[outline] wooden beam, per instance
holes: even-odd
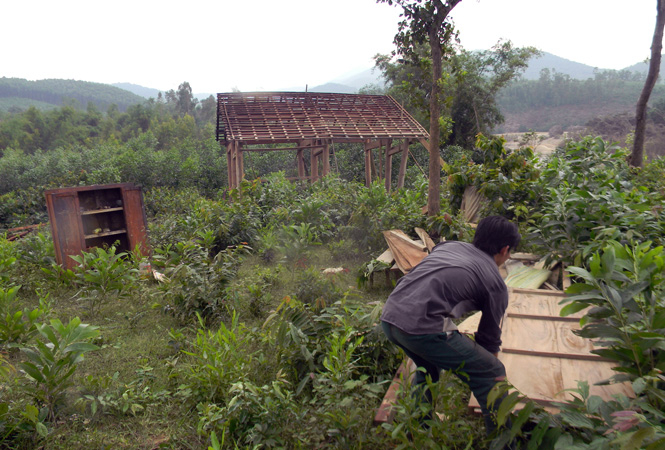
[[[322,157],[323,165],[322,163],[323,168],[322,172],[324,177],[330,174],[330,146],[327,142],[323,149],[323,153]]]
[[[395,413],[393,406],[396,402],[400,387],[404,384],[410,387],[415,369],[415,365],[410,358],[405,358],[396,373],[391,384],[388,389],[376,413],[373,421],[374,425],[379,425],[383,423],[388,423],[393,420]]]
[[[592,361],[614,362],[613,360],[592,354],[583,354],[567,353],[555,352],[541,351],[517,349],[506,348],[502,348],[500,352],[507,354],[513,354],[529,356],[535,356],[553,358]]]
[[[226,152],[227,158],[227,173],[228,185],[229,189],[234,189],[234,179],[233,160],[232,153],[233,143],[229,142],[227,146]]]
[[[392,156],[391,151],[392,141],[388,140],[386,143],[385,156],[385,177],[384,175],[385,183],[385,188],[387,192],[390,192],[391,188],[392,163]]]
[[[242,146],[239,142],[237,145],[236,151],[237,155],[237,181],[238,187],[240,183],[244,178],[244,159]]]
[[[321,148],[325,146],[320,146],[316,145],[318,146],[296,147],[285,147],[265,148],[261,149],[257,148],[243,148],[243,151],[258,152],[281,151],[294,151],[309,148]]]
[[[568,317],[554,316],[542,315],[528,314],[512,313],[508,312],[507,317],[516,318],[536,320],[556,321],[565,322],[572,322],[579,323],[581,318],[577,317]]]
[[[429,141],[424,138],[419,138],[418,141],[427,149],[429,149]]]
[[[365,149],[365,179],[366,187],[370,187],[372,180],[372,154],[371,149]]]
[[[305,177],[305,166],[304,162],[303,149],[299,149],[296,156],[297,160],[298,177],[302,179],[303,178]]]
[[[320,177],[319,172],[319,161],[320,157],[312,151],[311,154],[310,158],[311,164],[311,178],[312,182],[314,182],[318,181]]]
[[[402,152],[399,169],[398,178],[397,188],[398,190],[404,187],[406,171],[408,159],[409,145],[409,140],[406,138],[398,148],[400,148]]]
[[[366,141],[365,144],[365,149],[367,150],[371,150],[379,148],[383,145],[380,139],[375,141]]]

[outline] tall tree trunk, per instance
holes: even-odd
[[[439,0],[434,0],[435,9],[433,22],[428,31],[432,61],[432,85],[430,99],[430,122],[429,133],[430,137],[429,156],[428,216],[435,216],[440,214],[440,198],[441,168],[439,147],[440,139],[440,127],[439,123],[441,107],[440,102],[440,81],[442,74],[442,36],[446,32],[442,28],[447,16],[461,0],[450,0],[443,2]]]
[[[440,214],[440,194],[441,166],[439,156],[440,128],[439,124],[440,112],[440,104],[439,100],[440,88],[439,80],[442,74],[442,51],[441,47],[438,43],[439,39],[437,31],[430,30],[430,36],[432,63],[433,67],[432,84],[430,99],[430,118],[429,133],[430,137],[429,146],[429,175],[428,198],[428,216],[432,217]]]
[[[636,125],[633,149],[630,156],[630,165],[636,167],[642,167],[643,159],[647,113],[647,105],[649,98],[657,80],[660,70],[663,33],[665,25],[665,0],[657,0],[657,13],[656,24],[651,49],[651,56],[648,74],[640,97],[637,103],[636,110]]]

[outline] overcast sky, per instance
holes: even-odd
[[[188,81],[195,92],[227,92],[234,88],[246,91],[312,87],[372,67],[374,54],[391,52],[400,9],[370,0],[117,0],[110,2],[87,0],[1,0],[0,40],[3,44],[0,60],[0,76],[31,79],[60,78],[108,83],[128,82],[162,90],[175,89],[182,81]],[[531,45],[558,56],[600,68],[620,69],[648,58],[655,24],[656,0],[463,0],[451,14],[459,31],[463,46],[470,50],[489,48],[500,39],[508,39],[520,46]]]

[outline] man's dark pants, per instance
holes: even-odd
[[[451,370],[463,381],[468,384],[479,403],[484,417],[487,433],[490,434],[496,427],[487,406],[488,395],[493,386],[499,381],[505,379],[506,374],[504,365],[492,354],[469,338],[457,332],[419,335],[408,334],[388,323],[382,321],[382,327],[388,339],[403,349],[407,356],[411,358],[418,367],[423,367],[427,372],[417,371],[414,376],[413,385],[420,385],[425,383],[427,374],[431,377],[432,382],[436,383],[439,379],[441,370]]]

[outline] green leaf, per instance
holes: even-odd
[[[665,446],[665,438],[662,438],[649,444],[645,449],[646,450],[662,450]]]
[[[576,428],[590,429],[594,429],[594,424],[587,417],[582,414],[578,412],[572,411],[562,411],[560,414],[561,417],[567,424]]]
[[[47,437],[48,435],[48,430],[47,428],[42,422],[38,422],[36,425],[36,430],[39,435],[43,438]]]
[[[566,294],[572,295],[590,291],[594,290],[596,289],[592,286],[584,283],[575,283],[570,286],[565,290]]]
[[[499,427],[503,426],[506,422],[509,416],[509,414],[521,400],[520,394],[517,390],[509,394],[502,400],[498,410],[497,411],[497,424]]]
[[[524,406],[518,413],[514,420],[512,421],[511,434],[511,439],[518,435],[522,427],[526,422],[529,418],[534,409],[535,409],[536,405],[533,401],[527,400]]]
[[[42,383],[47,382],[44,376],[38,368],[33,364],[28,362],[24,362],[20,364],[19,363],[19,367],[25,371],[28,375],[36,381]]]
[[[639,396],[645,390],[647,386],[647,382],[644,380],[645,379],[641,377],[636,379],[632,382],[632,387],[635,393],[635,394]]]
[[[623,435],[611,442],[614,443],[621,443],[621,450],[636,450],[640,449],[643,441],[648,438],[655,434],[655,429],[652,427],[645,427],[647,428],[642,428],[634,432]]]
[[[602,258],[602,277],[606,280],[611,280],[614,271],[615,261],[615,255],[614,250],[611,246],[604,251]]]
[[[81,342],[77,342],[66,347],[63,351],[64,354],[72,352],[80,352],[82,353],[97,350],[100,348],[98,346],[90,343]]]
[[[586,270],[582,268],[573,266],[571,266],[567,268],[568,271],[581,278],[582,278],[590,284],[594,286],[596,282],[596,278],[590,273]]]
[[[560,311],[560,316],[564,317],[578,312],[588,307],[588,305],[580,302],[573,302],[563,307]]]

